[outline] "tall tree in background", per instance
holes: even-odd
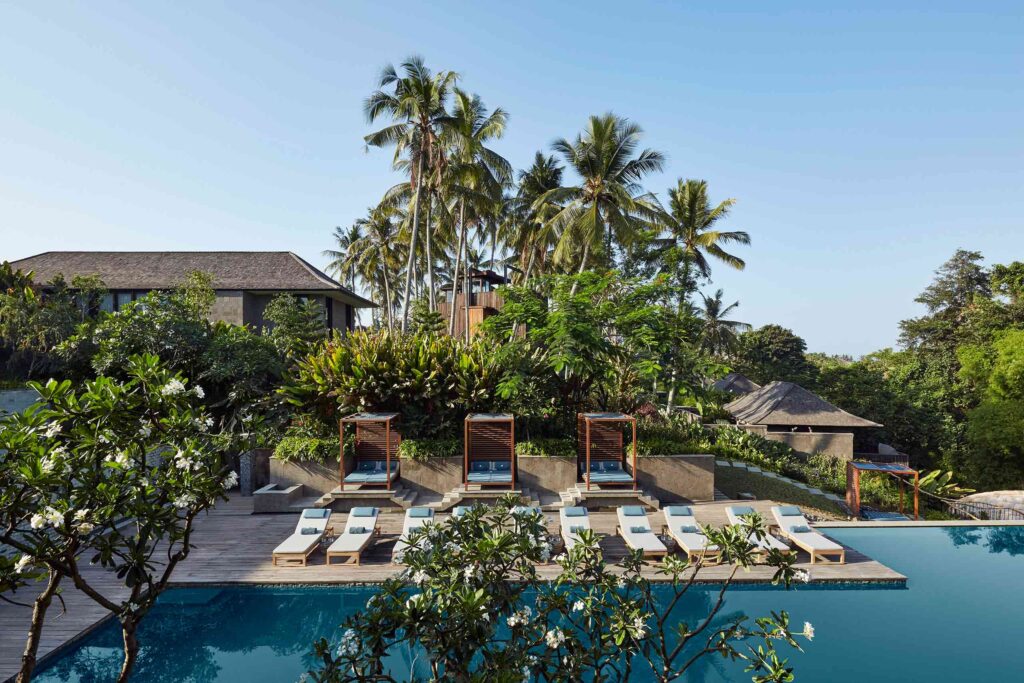
[[[507,228],[502,232],[518,257],[519,266],[523,271],[523,278],[526,282],[536,272],[545,273],[550,253],[556,247],[558,237],[549,221],[559,209],[558,205],[550,201],[538,202],[545,194],[561,186],[563,169],[554,156],[547,156],[538,151],[531,166],[518,174],[518,190],[510,205]]]
[[[788,381],[807,386],[813,386],[816,373],[814,366],[805,357],[806,342],[790,330],[774,324],[770,324],[742,334],[738,338],[738,345],[734,357],[735,369],[761,385],[774,381]]]
[[[365,137],[366,145],[380,147],[395,145],[395,167],[408,169],[413,192],[410,240],[402,305],[402,330],[406,330],[412,286],[412,276],[420,218],[421,196],[426,174],[438,160],[440,136],[450,120],[446,107],[449,96],[459,75],[445,70],[434,75],[425,65],[421,57],[413,56],[402,63],[403,77],[390,65],[386,66],[378,82],[378,89],[367,98],[364,109],[368,121],[372,123],[382,116],[389,116],[394,123]],[[429,296],[433,297],[433,281],[432,255],[429,234],[426,241],[427,285]]]
[[[398,238],[399,226],[406,220],[406,213],[399,207],[383,203],[368,210],[367,216],[356,221],[363,235],[352,247],[356,256],[355,266],[363,279],[368,283],[371,291],[383,294],[384,323],[388,329],[393,329],[393,315],[396,294],[392,278],[400,272],[402,245]]]
[[[560,263],[575,264],[578,272],[582,273],[598,259],[606,265],[614,263],[613,237],[622,245],[630,244],[647,223],[656,219],[659,213],[653,196],[644,194],[640,183],[644,177],[663,168],[664,155],[648,148],[638,152],[642,129],[638,125],[611,113],[591,117],[585,130],[572,141],[559,138],[552,147],[580,177],[581,184],[552,189],[538,197],[533,208],[541,211],[547,204],[555,204],[561,207],[546,225],[560,236],[554,256]]]
[[[703,307],[699,314],[703,322],[701,347],[708,352],[717,356],[723,356],[734,350],[736,346],[738,333],[750,330],[750,324],[725,318],[740,305],[738,301],[725,305],[723,301],[723,289],[718,289],[713,296],[707,296],[702,293]]]
[[[354,224],[348,228],[336,227],[332,236],[336,248],[324,250],[321,255],[330,259],[327,268],[328,273],[334,274],[340,281],[344,283],[351,289],[355,290],[356,268],[355,263],[358,256],[353,247],[361,238],[360,228],[358,224]]]
[[[716,225],[727,216],[735,203],[735,199],[726,199],[713,207],[708,197],[707,182],[703,180],[679,179],[675,187],[668,190],[669,200],[668,210],[661,215],[662,227],[668,236],[655,241],[655,251],[667,272],[678,273],[678,284],[687,295],[694,290],[696,277],[711,279],[711,257],[739,271],[746,267],[743,259],[726,251],[724,247],[731,243],[746,245],[750,244],[749,234],[743,231],[722,231],[716,229]]]

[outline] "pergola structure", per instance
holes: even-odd
[[[919,516],[919,472],[903,465],[892,463],[880,463],[848,461],[846,471],[847,479],[846,501],[854,518],[859,518],[861,509],[860,498],[860,472],[879,472],[895,476],[899,482],[899,512],[903,514],[904,502],[904,476],[912,476],[914,484],[914,519],[917,520]]]
[[[339,434],[341,442],[339,458],[340,476],[340,488],[344,491],[346,475],[344,469],[345,426],[352,423],[355,427],[354,458],[354,471],[359,470],[359,462],[384,462],[384,484],[387,491],[392,489],[391,464],[393,458],[397,464],[398,452],[401,437],[395,426],[399,413],[359,413],[341,418],[339,422]],[[378,482],[358,482],[365,485]]]
[[[592,477],[599,484],[632,485],[633,490],[637,488],[636,474],[637,458],[637,422],[635,416],[614,412],[593,413],[578,413],[577,420],[578,449],[577,456],[578,463],[583,465],[583,472],[587,490],[590,490]],[[621,465],[624,464],[623,441],[623,424],[632,428],[632,473],[626,473]],[[608,463],[619,463],[619,467],[614,471],[610,470],[594,472],[592,466],[593,461]]]
[[[466,416],[464,423],[464,484],[491,485],[507,486],[511,489],[515,490],[515,427],[513,415],[504,413],[474,413]]]

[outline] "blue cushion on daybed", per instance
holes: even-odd
[[[365,475],[359,475],[363,477],[362,483],[386,483],[388,479],[394,481],[397,477],[397,472],[393,471],[389,474],[382,470],[380,471]]]
[[[651,529],[645,526],[631,526],[630,529],[631,533],[651,533],[652,531]]]
[[[429,508],[423,507],[415,507],[409,509],[407,513],[410,518],[429,518],[433,516],[433,510]]]
[[[617,461],[607,461],[605,463],[604,472],[622,472],[622,464]]]
[[[695,534],[702,533],[699,527],[691,525],[682,525],[678,528],[680,532],[685,533]]]
[[[346,475],[344,481],[347,483],[365,483],[367,479],[371,474],[355,472]]]
[[[376,461],[366,460],[357,462],[356,472],[372,472],[376,467]]]
[[[376,507],[353,507],[350,512],[350,516],[357,517],[374,517],[376,514]]]
[[[492,461],[492,470],[499,472],[507,472],[511,470],[511,462],[507,461]]]
[[[591,461],[590,466],[590,472],[601,472],[605,471],[605,465],[604,461]]]
[[[733,515],[738,516],[742,516],[754,514],[754,509],[749,506],[734,506],[731,508]]]
[[[670,516],[692,516],[692,509],[688,506],[667,506],[665,509]]]
[[[302,514],[303,519],[325,519],[329,517],[332,512],[328,509],[305,509]]]
[[[565,517],[583,517],[587,516],[587,509],[583,507],[570,507],[565,509]]]
[[[646,510],[641,506],[623,506],[622,511],[623,511],[623,515],[628,517],[639,516],[641,517],[646,516]]]
[[[491,465],[490,461],[476,460],[471,463],[470,471],[476,473],[486,472],[491,469]]]
[[[622,472],[597,472],[590,474],[590,481],[594,483],[608,482],[609,483],[626,483],[634,481],[628,473]]]
[[[322,530],[316,527],[302,527],[301,530],[301,535],[316,535],[322,533]]]
[[[796,506],[787,505],[785,506],[778,506],[778,514],[781,516],[802,516],[802,512],[800,508]]]

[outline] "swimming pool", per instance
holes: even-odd
[[[907,588],[875,586],[801,586],[788,592],[768,587],[739,587],[730,591],[722,614],[766,614],[773,609],[788,609],[795,624],[812,621],[817,635],[804,652],[789,655],[799,680],[845,682],[1010,680],[1018,677],[1024,664],[1024,648],[1018,642],[1024,616],[1024,526],[987,527],[837,528],[828,530],[832,536],[908,576]],[[166,592],[140,629],[141,654],[133,680],[148,683],[171,681],[293,681],[311,665],[310,644],[319,636],[339,637],[338,623],[363,607],[374,589],[369,587],[253,587],[179,588]],[[117,623],[108,622],[40,668],[37,681],[89,683],[114,679],[120,663],[121,645]],[[687,680],[713,682],[750,680],[740,666],[707,660],[702,670]],[[706,610],[711,589],[697,591],[683,608],[694,615]],[[407,671],[413,658],[409,652],[396,652],[390,664],[397,671]]]

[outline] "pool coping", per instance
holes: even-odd
[[[935,527],[1024,526],[1024,520],[1009,520],[1005,521],[993,520],[880,520],[876,521],[860,520],[854,520],[842,521],[827,521],[813,522],[812,526],[818,528],[853,528],[858,527],[869,528],[892,527],[922,528]]]

